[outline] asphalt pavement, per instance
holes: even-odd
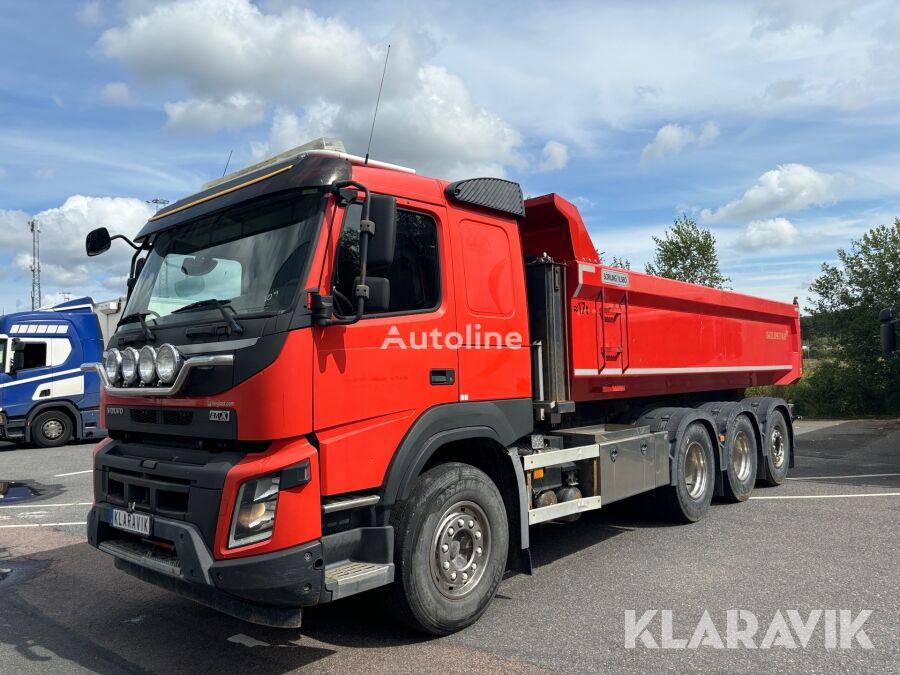
[[[486,615],[475,625],[448,638],[428,638],[396,625],[381,611],[376,594],[366,594],[306,611],[302,630],[277,630],[247,624],[138,582],[115,569],[110,558],[84,543],[84,520],[91,503],[91,443],[50,450],[0,445],[0,481],[16,481],[18,494],[38,493],[28,500],[0,502],[0,670],[11,673],[259,671],[277,673],[305,670],[320,672],[770,672],[775,671],[897,673],[900,660],[900,563],[897,544],[900,521],[900,421],[797,422],[797,464],[785,486],[756,489],[747,504],[714,503],[707,517],[692,526],[675,526],[657,518],[652,498],[632,499],[585,515],[575,524],[551,523],[532,529],[533,576],[508,575]],[[729,640],[752,619],[759,624],[749,643]],[[840,647],[842,632],[852,646]]]

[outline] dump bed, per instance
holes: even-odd
[[[790,384],[802,375],[798,306],[604,266],[576,208],[556,194],[527,200],[522,232],[524,254],[529,262],[529,308],[532,314],[532,339],[535,352],[535,399],[577,401],[737,389],[760,385]],[[558,316],[542,297],[552,293],[556,284],[560,298]],[[561,382],[555,382],[551,359],[558,363]],[[552,321],[563,323],[563,334],[552,329]],[[542,289],[540,277],[549,280]],[[555,339],[563,349],[554,350]]]

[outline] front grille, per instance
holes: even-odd
[[[131,420],[136,423],[149,424],[156,424],[158,417],[157,411],[153,409],[131,409],[130,413],[131,415]]]
[[[188,510],[190,489],[189,482],[176,479],[149,478],[130,472],[109,470],[106,479],[107,483],[106,498],[111,503],[159,514],[183,518]]]
[[[183,426],[190,425],[193,421],[195,411],[189,410],[144,409],[138,408],[133,408],[129,411],[132,422],[139,424],[157,424]]]
[[[162,416],[162,424],[184,426],[192,424],[193,419],[193,411],[175,410],[164,410]]]

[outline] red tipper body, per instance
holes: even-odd
[[[575,206],[555,194],[528,199],[521,237],[525,256],[547,253],[555,260],[565,262],[568,307],[571,396],[576,401],[735,389],[774,384],[791,384],[802,375],[798,306],[605,266],[598,258],[595,247]]]

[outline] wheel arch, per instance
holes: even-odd
[[[388,508],[410,496],[416,480],[424,470],[441,462],[456,461],[471,464],[489,475],[503,495],[510,521],[510,542],[527,555],[529,543],[527,511],[528,507],[524,471],[517,452],[509,449],[517,440],[533,431],[533,415],[531,399],[506,400],[448,404],[429,409],[412,425],[396,451],[385,475],[381,491],[381,505]]]

